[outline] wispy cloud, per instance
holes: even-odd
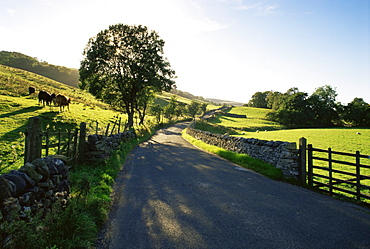
[[[230,5],[233,8],[237,10],[246,11],[252,11],[257,15],[272,15],[282,13],[278,10],[278,6],[276,5],[269,4],[261,1],[257,1],[239,0],[220,0],[220,2],[226,3]]]
[[[14,16],[14,15],[16,12],[16,10],[12,9],[7,9],[6,12],[12,16]]]
[[[258,8],[258,14],[261,15],[270,15],[282,13],[278,10],[278,6],[276,5],[269,5],[263,6],[263,5],[259,7],[261,8]]]

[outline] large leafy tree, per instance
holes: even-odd
[[[343,119],[348,123],[353,126],[358,126],[369,127],[370,125],[370,105],[367,103],[361,98],[354,98],[352,102],[348,103],[348,105],[344,107],[343,114]]]
[[[340,104],[336,100],[337,94],[335,90],[330,85],[326,85],[322,87],[316,88],[314,93],[309,97],[309,99],[311,106],[311,112],[312,110],[315,125],[319,127],[329,127],[335,124],[339,124],[339,116],[338,111]]]
[[[94,37],[90,39],[83,53],[84,57],[81,63],[80,70],[80,87],[83,89],[88,89],[92,94],[106,102],[116,109],[122,110],[128,114],[128,129],[133,126],[135,113],[139,114],[141,123],[143,123],[148,103],[155,92],[165,91],[169,91],[174,85],[175,72],[170,68],[170,64],[167,59],[163,55],[163,50],[164,42],[155,31],[151,30],[144,26],[132,26],[121,24],[117,24],[111,26],[107,29],[100,32]]]
[[[312,125],[313,118],[308,99],[308,94],[304,92],[300,92],[297,88],[290,88],[287,92],[282,95],[282,102],[278,110],[269,113],[267,116],[268,119],[275,121],[287,126],[292,127],[307,127]]]
[[[265,92],[256,92],[252,97],[248,104],[249,107],[266,108],[268,107],[267,98],[268,93],[267,91]]]

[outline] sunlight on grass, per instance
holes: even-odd
[[[231,127],[246,131],[267,130],[275,130],[282,129],[282,126],[279,124],[265,119],[266,114],[271,110],[261,108],[245,107],[234,107],[227,113],[233,114],[246,115],[248,118],[240,118],[230,117],[222,115],[219,115],[215,118],[209,122],[212,123],[223,126],[227,127]]]

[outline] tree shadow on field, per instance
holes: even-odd
[[[5,113],[1,115],[0,114],[0,118],[4,118],[12,116],[26,113],[30,112],[34,112],[43,108],[42,106],[31,106],[33,107],[28,107],[17,110],[13,112]]]
[[[0,159],[1,163],[0,168],[0,174],[8,169],[12,169],[16,166],[20,166],[22,164],[24,155],[25,147],[25,133],[29,125],[28,119],[27,121],[23,122],[23,125],[17,126],[12,126],[13,129],[1,134],[0,137],[0,142],[2,149],[0,153]],[[8,118],[17,115],[21,114],[30,113],[30,117],[33,117],[32,114],[37,111],[43,108],[42,106],[33,106],[24,108],[11,112],[0,115],[0,119],[3,118]],[[51,112],[42,113],[37,115],[37,117],[41,118],[42,130],[44,130],[46,126],[49,122],[48,120],[53,120],[58,113],[59,112]]]

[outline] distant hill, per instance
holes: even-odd
[[[179,90],[177,89],[171,89],[170,93],[174,94],[178,96],[183,97],[187,99],[193,100],[197,100],[203,102],[210,102],[204,98],[200,96],[196,96],[188,92]]]
[[[21,69],[41,75],[54,80],[65,84],[74,87],[78,87],[79,79],[79,72],[77,69],[73,69],[61,66],[57,66],[50,64],[46,62],[41,62],[36,58],[35,58],[16,52],[0,51],[0,64],[16,68]]]
[[[243,106],[244,103],[232,101],[227,100],[223,100],[210,98],[206,98],[207,101],[212,102],[218,105],[223,105],[223,104],[235,106]]]

